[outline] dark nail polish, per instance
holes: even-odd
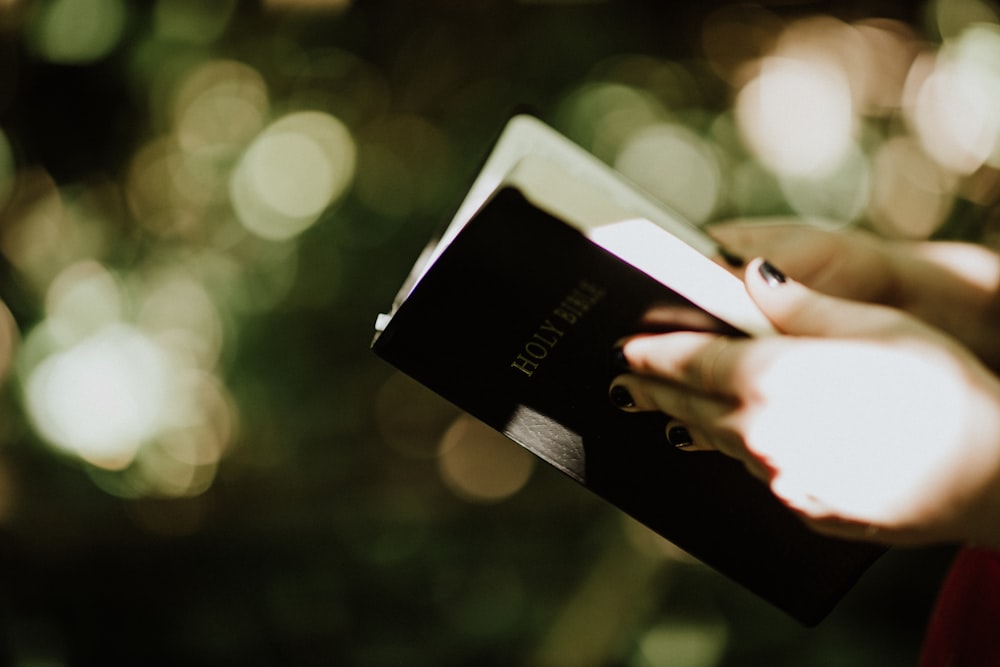
[[[770,287],[775,287],[785,283],[787,279],[784,274],[768,262],[764,261],[759,268],[759,273]]]
[[[612,403],[616,407],[623,409],[631,408],[635,407],[635,402],[630,392],[626,387],[620,385],[616,385],[611,388],[609,396]]]
[[[613,366],[616,371],[623,373],[630,371],[631,369],[630,365],[626,357],[622,346],[616,346],[613,351]]]
[[[687,428],[683,426],[675,426],[669,429],[667,436],[669,443],[676,448],[682,449],[693,445],[693,440]]]
[[[734,253],[728,249],[719,245],[718,250],[719,254],[724,261],[732,268],[742,268],[745,264],[745,260],[740,256]]]

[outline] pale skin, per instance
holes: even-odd
[[[1000,382],[990,369],[1000,367],[1000,348],[993,338],[1000,329],[999,257],[983,248],[953,244],[898,244],[865,235],[822,232],[805,226],[736,224],[717,228],[713,233],[727,248],[744,256],[767,256],[787,277],[759,259],[750,262],[743,273],[748,292],[782,335],[740,340],[690,332],[635,337],[622,349],[631,371],[615,379],[612,387],[624,387],[633,400],[624,410],[659,410],[672,416],[667,434],[686,451],[716,450],[739,460],[807,523],[822,533],[894,544],[961,542],[1000,547]]]

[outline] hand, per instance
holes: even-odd
[[[779,218],[756,221],[734,221],[709,227],[708,231],[723,247],[742,257],[765,257],[789,276],[817,291],[846,299],[897,306],[900,298],[897,271],[887,242],[871,234],[855,230],[826,230],[796,220]]]
[[[753,222],[739,221],[713,226],[710,233],[728,250],[745,257],[766,257],[793,278],[820,292],[847,299],[891,306],[905,311],[950,334],[970,349],[994,370],[1000,370],[1000,348],[996,334],[1000,327],[1000,255],[980,246],[962,243],[890,241],[859,230],[824,230],[799,222],[778,219]]]
[[[667,429],[672,437],[683,436],[689,450],[716,449],[742,461],[785,503],[819,531],[845,537],[895,543],[971,541],[1000,545],[1000,382],[956,341],[909,315],[888,307],[852,302],[822,295],[782,276],[757,259],[748,266],[745,279],[750,294],[783,335],[752,339],[729,339],[710,334],[686,332],[638,337],[627,342],[622,350],[633,372],[616,378],[612,386],[613,396],[631,395],[630,410],[660,410],[674,417]]]

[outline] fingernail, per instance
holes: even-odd
[[[613,366],[618,372],[623,373],[630,371],[631,369],[629,362],[625,355],[624,350],[622,345],[617,345],[613,351]]]
[[[768,262],[765,261],[759,265],[759,273],[770,287],[775,287],[785,283],[787,279],[785,275],[779,270]]]
[[[614,385],[611,389],[609,395],[611,401],[614,406],[622,409],[626,409],[635,407],[635,402],[631,394],[627,388],[621,385]]]
[[[679,449],[683,449],[693,445],[693,440],[687,428],[683,426],[674,426],[668,430],[667,437],[670,444]]]
[[[720,256],[727,264],[733,268],[742,268],[745,264],[745,260],[741,257],[723,246],[718,246],[718,251]]]

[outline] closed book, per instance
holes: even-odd
[[[657,413],[630,414],[613,407],[607,395],[612,378],[622,372],[613,354],[617,341],[639,333],[684,330],[709,331],[731,336],[776,335],[750,300],[741,281],[715,261],[719,250],[709,238],[605,165],[532,116],[517,116],[507,125],[453,221],[421,257],[389,312],[378,317],[373,349],[382,359],[512,440],[680,548],[809,626],[823,619],[883,550],[876,546],[824,537],[811,531],[738,462],[715,452],[682,452],[668,445],[665,435],[667,416]]]

